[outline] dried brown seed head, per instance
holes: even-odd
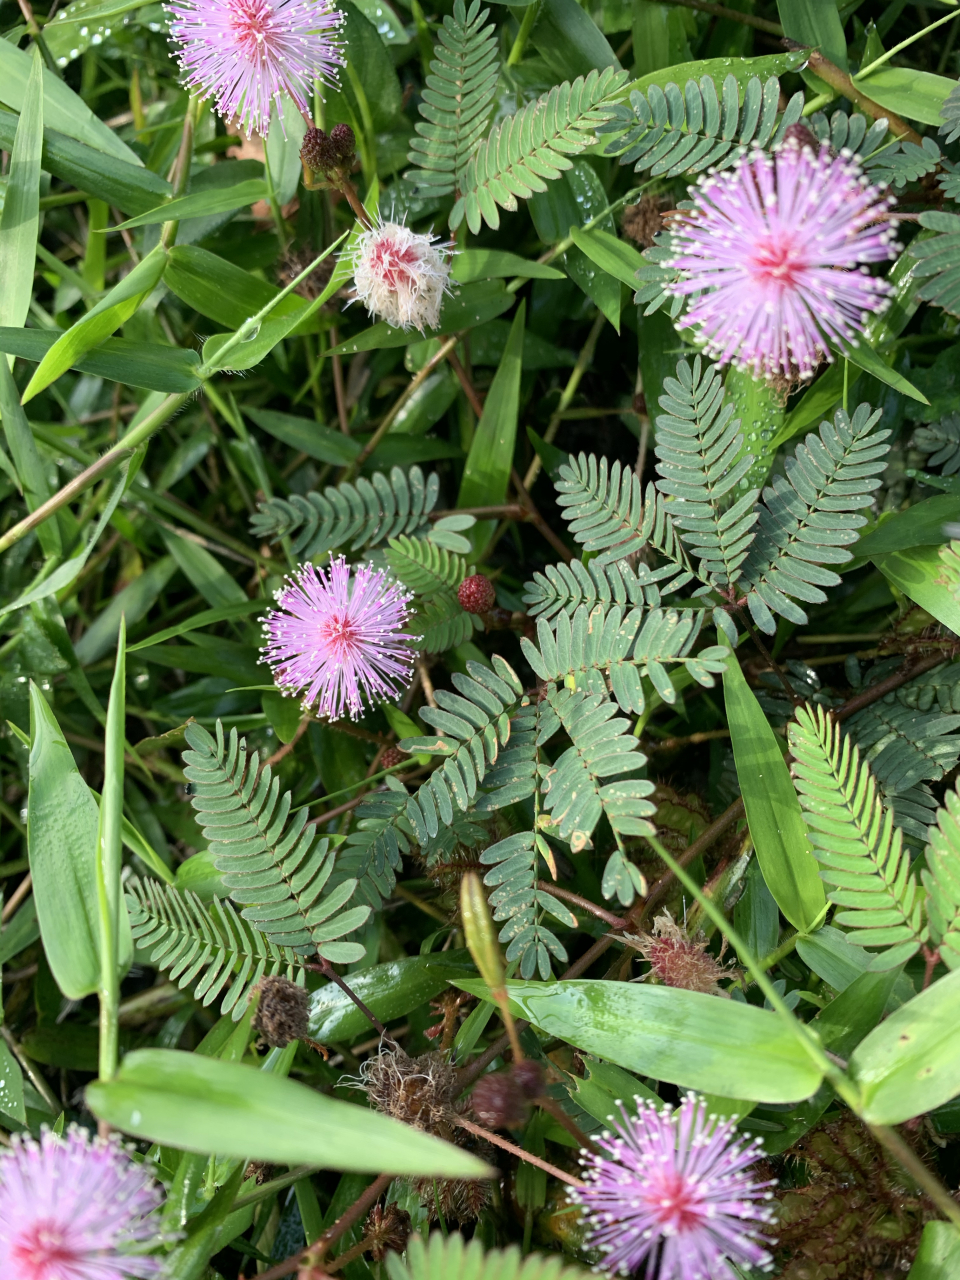
[[[271,1047],[283,1048],[292,1041],[307,1038],[308,1029],[309,998],[305,989],[279,975],[263,977],[257,987],[260,996],[258,1008],[253,1023],[255,1029]]]

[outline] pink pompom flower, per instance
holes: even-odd
[[[305,708],[318,702],[320,713],[335,721],[348,714],[355,719],[362,713],[365,701],[397,697],[411,676],[414,659],[413,642],[418,638],[403,630],[409,618],[409,596],[381,570],[366,564],[351,570],[342,556],[332,562],[327,571],[305,563],[276,595],[280,610],[268,614],[263,625],[267,642],[263,652],[279,688],[301,696]]]
[[[708,354],[721,364],[732,362],[760,377],[808,379],[823,359],[831,359],[829,343],[855,343],[871,315],[886,309],[891,288],[885,280],[871,276],[867,265],[896,256],[895,223],[886,217],[894,200],[869,184],[851,155],[834,156],[826,145],[817,152],[791,138],[773,156],[756,150],[731,169],[702,177],[694,193],[693,208],[674,226],[670,264],[681,273],[668,291],[693,299],[685,320],[695,328]]]
[[[345,62],[336,37],[344,16],[332,6],[332,0],[175,0],[166,7],[174,19],[169,32],[179,46],[178,55],[186,85],[205,100],[213,96],[218,113],[225,118],[237,118],[243,130],[266,137],[269,128],[271,103],[275,102],[282,129],[282,93],[286,92],[306,116],[315,80],[336,84],[338,68]]]
[[[39,1140],[14,1137],[12,1150],[0,1157],[0,1274],[7,1280],[124,1280],[160,1276],[162,1260],[137,1252],[161,1242],[156,1211],[162,1196],[147,1167],[132,1160],[118,1141],[93,1138],[84,1130],[73,1126],[62,1139],[46,1130]]]
[[[355,297],[364,304],[370,314],[396,328],[425,330],[438,327],[443,295],[450,291],[451,258],[443,251],[453,247],[449,242],[438,243],[439,237],[429,234],[415,233],[403,224],[388,221],[368,228],[357,239],[353,259]]]
[[[744,1142],[735,1135],[733,1121],[707,1116],[705,1100],[690,1093],[675,1111],[638,1098],[638,1115],[630,1116],[620,1103],[621,1119],[613,1122],[614,1134],[607,1133],[597,1140],[603,1154],[584,1154],[586,1186],[570,1194],[583,1207],[589,1226],[587,1244],[605,1253],[603,1268],[626,1275],[642,1274],[646,1280],[735,1280],[727,1259],[741,1266],[766,1267],[772,1262],[762,1230],[772,1219],[770,1183],[757,1181],[749,1171],[761,1153],[759,1141]]]

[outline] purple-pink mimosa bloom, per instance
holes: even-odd
[[[893,199],[869,184],[850,155],[834,156],[826,145],[817,153],[791,139],[772,156],[756,150],[730,170],[702,177],[694,193],[694,206],[674,227],[670,265],[680,270],[680,279],[668,287],[671,292],[693,299],[686,318],[709,353],[720,364],[732,362],[760,377],[809,378],[823,359],[831,359],[830,344],[855,343],[871,315],[886,309],[891,289],[885,280],[871,276],[867,265],[894,257],[900,246],[895,243],[895,222],[886,218]]]
[[[282,129],[282,94],[285,90],[303,114],[308,112],[315,79],[334,84],[344,59],[335,36],[344,19],[329,0],[174,0],[167,7],[173,18],[170,35],[180,46],[178,54],[186,85],[205,100],[213,96],[218,113],[225,118],[237,118],[243,130],[266,137],[269,128],[271,103],[275,102]]]
[[[409,618],[408,602],[411,597],[383,571],[364,563],[352,571],[342,556],[332,562],[327,571],[305,563],[275,596],[281,609],[266,616],[264,627],[267,642],[264,653],[279,688],[301,696],[305,708],[318,702],[320,712],[331,720],[361,715],[365,700],[396,697],[410,678],[415,654],[411,643],[417,638],[403,630]]]
[[[589,1226],[587,1245],[605,1252],[604,1269],[625,1274],[642,1273],[646,1280],[734,1280],[726,1259],[742,1266],[765,1267],[772,1261],[761,1229],[772,1220],[770,1182],[757,1181],[749,1171],[761,1153],[759,1141],[745,1142],[735,1135],[733,1120],[720,1121],[708,1115],[705,1101],[689,1093],[676,1111],[638,1098],[638,1115],[630,1116],[620,1103],[621,1119],[613,1121],[614,1134],[607,1133],[597,1140],[603,1154],[584,1154],[586,1186],[571,1193],[584,1209]]]
[[[132,1160],[118,1141],[95,1138],[73,1126],[62,1139],[46,1130],[39,1140],[14,1137],[12,1150],[0,1157],[0,1275],[7,1280],[124,1280],[160,1276],[163,1267],[159,1258],[134,1253],[160,1241],[156,1211],[162,1196],[147,1167]]]

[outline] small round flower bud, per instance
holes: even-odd
[[[356,140],[354,132],[350,126],[344,123],[339,123],[332,128],[329,137],[329,141],[338,161],[344,162],[353,158],[356,150]]]
[[[489,1129],[519,1126],[526,1121],[529,1109],[530,1096],[522,1078],[517,1076],[515,1068],[483,1076],[474,1089],[470,1099],[473,1110],[479,1122]],[[525,1062],[518,1065],[536,1067],[539,1075],[539,1068],[536,1063],[529,1064]]]
[[[495,588],[489,579],[483,574],[475,574],[463,580],[458,589],[458,599],[461,606],[467,613],[480,614],[487,612],[494,606],[496,599]]]
[[[531,1059],[525,1059],[513,1066],[512,1071],[514,1078],[525,1097],[532,1101],[542,1095],[544,1088],[544,1074],[540,1063]]]
[[[306,1038],[308,1034],[308,996],[305,990],[282,976],[263,976],[258,987],[260,997],[259,1004],[254,1020],[254,1027],[271,1047],[283,1048],[292,1041]]]
[[[337,151],[330,138],[322,130],[315,128],[309,128],[306,133],[301,148],[301,158],[306,167],[315,173],[324,173],[335,165],[338,159]]]
[[[380,760],[380,769],[387,769],[395,766],[409,759],[406,753],[402,751],[397,746],[389,746],[383,753]]]

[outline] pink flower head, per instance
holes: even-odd
[[[162,1196],[148,1169],[132,1160],[119,1142],[91,1138],[85,1130],[72,1126],[63,1139],[46,1130],[40,1139],[14,1137],[12,1150],[0,1157],[0,1274],[7,1280],[126,1280],[130,1277],[155,1277],[162,1271],[160,1259],[132,1252],[160,1239],[155,1212]]]
[[[451,248],[449,243],[434,244],[439,238],[431,234],[415,233],[403,224],[384,222],[366,230],[359,236],[354,253],[354,282],[357,299],[363,302],[370,314],[396,328],[423,330],[437,327],[444,293],[449,292],[450,258],[440,250]]]
[[[726,1259],[742,1266],[765,1267],[772,1261],[758,1226],[771,1222],[769,1182],[757,1182],[748,1172],[760,1154],[760,1141],[745,1143],[734,1136],[734,1122],[707,1117],[705,1101],[690,1093],[675,1112],[638,1098],[639,1114],[632,1118],[620,1103],[622,1120],[614,1122],[615,1134],[605,1134],[597,1141],[605,1154],[583,1156],[587,1186],[571,1193],[584,1209],[589,1225],[587,1244],[605,1252],[604,1268],[633,1276],[645,1264],[645,1280],[734,1280]]]
[[[265,137],[269,127],[271,102],[275,102],[283,129],[281,93],[288,93],[302,113],[307,113],[315,79],[335,84],[338,68],[345,62],[335,36],[344,18],[332,5],[332,0],[176,0],[167,6],[174,19],[169,30],[180,47],[179,58],[186,85],[205,99],[214,96],[217,112],[227,118],[237,117],[242,128]]]
[[[319,711],[333,721],[348,713],[355,720],[363,711],[363,699],[396,698],[410,677],[414,658],[411,643],[416,637],[402,630],[409,618],[408,602],[411,597],[388,578],[386,573],[367,564],[357,567],[353,573],[342,555],[325,572],[305,563],[276,596],[281,609],[266,616],[264,627],[267,643],[264,652],[279,687],[297,695],[302,691],[305,708],[319,700]]]
[[[809,378],[823,359],[830,359],[828,342],[855,344],[870,315],[886,309],[890,287],[885,280],[872,277],[866,264],[894,257],[900,246],[894,241],[895,223],[884,219],[894,200],[870,185],[850,155],[833,156],[826,145],[817,153],[791,139],[772,156],[757,150],[727,171],[702,177],[694,196],[694,206],[672,235],[674,255],[670,263],[682,273],[669,290],[693,298],[686,320],[697,329],[707,351],[719,364],[733,362],[759,376]]]

